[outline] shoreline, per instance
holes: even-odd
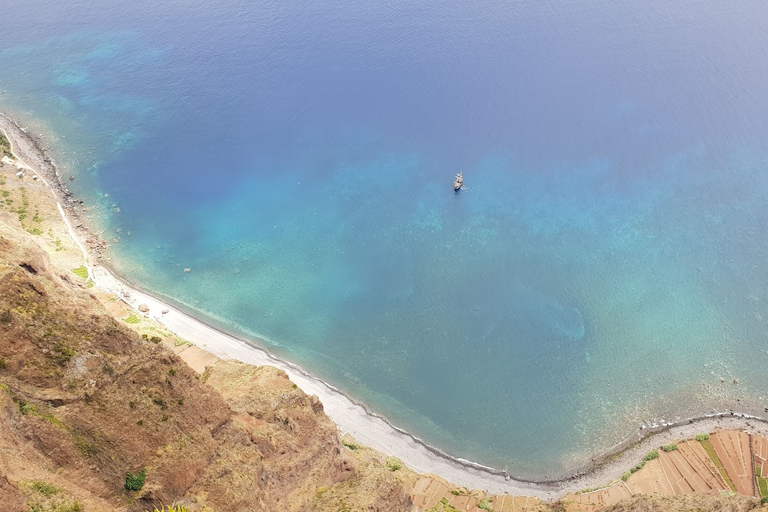
[[[593,457],[586,465],[565,470],[566,477],[538,480],[511,475],[507,472],[450,455],[391,423],[352,397],[297,365],[274,356],[251,340],[245,339],[214,326],[123,281],[102,264],[107,243],[89,228],[82,212],[78,208],[84,202],[75,198],[62,181],[55,163],[47,154],[50,150],[44,140],[28,133],[12,119],[0,112],[0,125],[12,144],[14,155],[36,173],[51,192],[70,235],[82,252],[89,275],[100,289],[114,293],[134,309],[145,303],[149,308],[147,315],[199,347],[222,359],[233,359],[256,365],[269,365],[282,369],[305,393],[319,396],[329,417],[343,433],[348,433],[361,443],[387,455],[393,455],[418,472],[435,474],[457,485],[499,494],[528,495],[551,500],[559,498],[567,493],[604,485],[617,478],[651,449],[673,440],[722,429],[738,429],[768,435],[768,421],[760,417],[731,411],[710,413],[646,428],[639,427],[624,440]]]

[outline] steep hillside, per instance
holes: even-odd
[[[103,507],[142,510],[179,500],[198,510],[294,510],[329,509],[320,498],[339,486],[345,486],[344,505],[348,510],[365,509],[378,502],[380,510],[412,510],[410,499],[393,471],[369,471],[376,484],[367,486],[368,475],[340,441],[335,425],[326,417],[318,399],[306,395],[276,369],[232,363],[221,364],[201,378],[162,345],[146,341],[112,318],[86,288],[52,266],[47,256],[29,235],[6,225],[0,227],[0,467],[0,496],[4,505],[18,511],[52,502],[41,487],[70,509]],[[127,474],[142,475],[145,470],[147,479],[140,491],[125,490]]]

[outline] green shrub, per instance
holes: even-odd
[[[386,460],[386,464],[388,468],[392,471],[396,471],[402,469],[403,465],[401,460],[395,457],[388,457]]]
[[[351,450],[356,450],[360,448],[360,446],[354,443],[344,440],[342,440],[343,445]]]
[[[662,449],[666,452],[670,452],[678,449],[678,448],[677,444],[673,442],[674,443],[671,443],[662,447]]]
[[[30,486],[31,489],[38,492],[46,497],[50,497],[59,493],[61,491],[55,486],[47,482],[41,481],[33,481]]]
[[[486,498],[480,502],[477,506],[479,508],[488,512],[492,512],[492,502],[491,498]]]
[[[75,356],[76,352],[76,348],[69,343],[64,341],[57,341],[53,348],[53,351],[50,355],[55,362],[61,365],[65,365]]]
[[[137,324],[141,321],[140,320],[136,315],[132,314],[123,320],[129,324]]]
[[[8,365],[7,364],[6,360],[4,358],[0,358],[0,370],[5,369],[6,369]]]
[[[658,458],[659,454],[658,450],[653,450],[647,454],[644,458],[644,461],[650,461]]]
[[[695,436],[695,439],[698,441],[706,441],[710,439],[710,434],[706,433],[702,433],[704,434],[699,434]]]
[[[145,483],[146,477],[147,476],[146,469],[142,469],[140,473],[128,473],[126,477],[124,488],[129,491],[138,491],[142,489]]]
[[[632,473],[629,471],[628,471],[624,473],[621,478],[624,482],[628,481]]]

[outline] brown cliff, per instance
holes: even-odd
[[[360,461],[342,445],[335,425],[324,415],[322,404],[293,385],[283,372],[269,367],[254,367],[237,363],[221,363],[201,377],[161,344],[150,343],[112,318],[92,294],[52,267],[45,253],[25,233],[4,227],[0,234],[0,355],[0,494],[4,504],[23,511],[34,497],[35,482],[47,482],[87,508],[109,505],[112,509],[143,510],[180,500],[194,510],[330,510],[323,498],[343,487],[347,510],[412,510],[410,499],[393,471]],[[138,492],[124,490],[126,474],[147,470],[146,485]]]

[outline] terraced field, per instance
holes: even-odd
[[[691,494],[718,495],[736,493],[747,496],[768,496],[768,481],[763,478],[768,475],[768,439],[738,431],[723,431],[695,440],[680,441],[668,451],[660,450],[658,458],[647,461],[642,468],[605,488],[591,492],[575,493],[568,494],[563,501],[567,511],[594,512],[615,504],[636,494],[656,493],[667,496],[675,496]]]

